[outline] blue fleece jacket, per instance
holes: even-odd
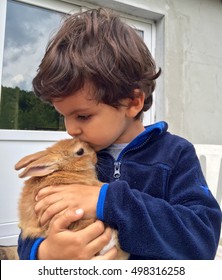
[[[167,130],[167,125],[164,121],[150,126],[123,149],[116,161],[106,150],[99,151],[97,168],[99,180],[107,183],[101,188],[97,206],[97,217],[112,227],[118,229],[121,248],[130,253],[130,259],[169,259],[173,260],[186,259],[214,259],[219,239],[221,226],[221,211],[219,206],[209,189],[202,173],[193,145],[183,138],[170,134]],[[42,239],[28,239],[22,240],[20,236],[18,246],[18,252],[21,259],[35,259],[38,247]]]

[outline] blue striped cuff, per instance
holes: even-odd
[[[100,191],[98,200],[97,205],[96,214],[98,219],[103,220],[104,220],[104,205],[107,191],[109,184],[107,184],[107,183],[103,185]]]
[[[30,253],[30,260],[37,260],[37,256],[38,248],[40,244],[44,239],[45,238],[40,238],[36,239],[36,240],[33,245]]]

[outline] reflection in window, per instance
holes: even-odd
[[[143,30],[135,29],[135,30],[140,37],[144,39],[144,31]]]
[[[36,73],[36,71],[44,54],[46,46],[50,37],[59,25],[63,15],[59,13],[37,7],[8,0],[7,5],[6,25],[3,64],[3,69],[1,93],[0,116],[0,129],[16,129],[39,130],[64,130],[64,125],[58,113],[50,105],[42,103],[32,92],[32,80]]]

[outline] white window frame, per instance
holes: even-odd
[[[142,21],[137,18],[126,16],[128,15],[123,15],[123,16],[128,24],[136,28],[136,29],[144,31],[144,38],[143,38],[145,43],[148,47],[153,57],[155,57],[156,34],[156,30],[154,22],[146,20],[147,21]],[[148,111],[144,113],[144,116],[143,121],[144,125],[148,125],[155,122],[155,109],[156,111],[155,104],[155,93],[153,93],[153,102],[152,106]],[[150,35],[148,31],[147,33],[146,31],[148,27],[148,24],[150,27]]]

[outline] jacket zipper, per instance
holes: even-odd
[[[116,180],[120,178],[121,175],[120,170],[121,162],[119,161],[115,161],[114,164],[114,172],[113,176]]]
[[[114,176],[115,180],[118,180],[121,176],[121,163],[122,159],[125,155],[125,154],[129,152],[137,149],[141,147],[147,143],[150,139],[154,133],[151,133],[149,137],[141,144],[138,146],[125,151],[122,155],[122,151],[120,154],[117,159],[114,163],[114,171],[113,178]]]

